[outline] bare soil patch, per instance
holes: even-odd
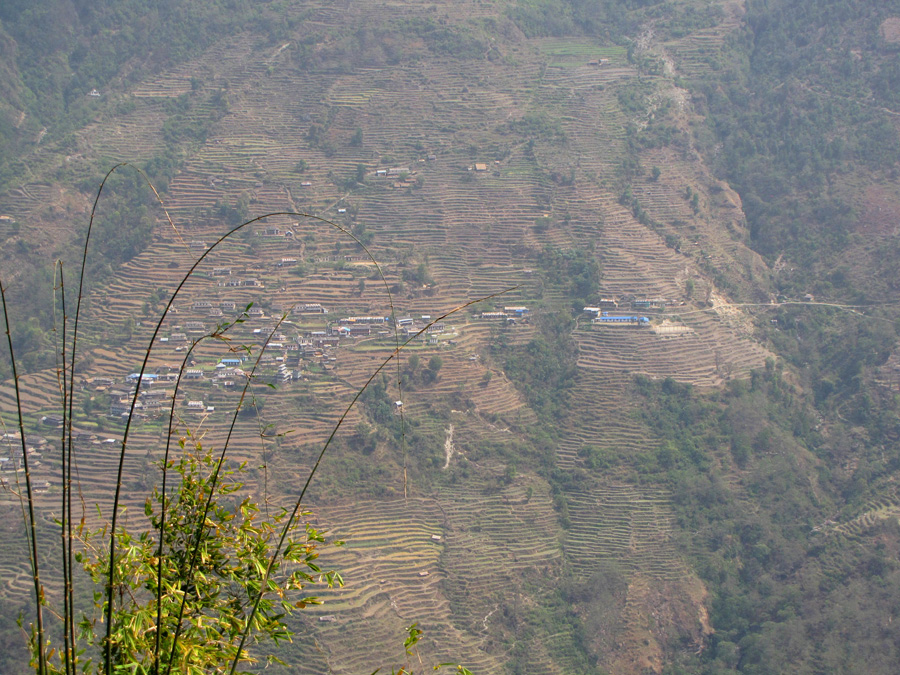
[[[900,199],[888,186],[880,185],[872,185],[866,189],[864,201],[861,210],[858,227],[858,231],[864,234],[880,236],[895,235],[900,227]]]
[[[879,28],[880,36],[887,42],[893,44],[900,43],[900,17],[889,17],[883,21]]]

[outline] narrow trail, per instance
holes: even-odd
[[[895,303],[886,303],[867,305],[850,305],[810,301],[788,301],[777,303],[723,303],[710,307],[684,312],[675,312],[657,315],[663,317],[688,316],[688,315],[711,312],[715,312],[720,309],[750,307],[775,308],[792,305],[809,306],[830,307],[843,310],[866,318],[891,322],[891,320],[867,315],[857,310],[879,307],[891,306]]]
[[[485,631],[489,630],[487,622],[490,617],[499,610],[499,606],[495,606],[493,610],[490,612],[482,619],[482,623]]]

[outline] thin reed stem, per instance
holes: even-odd
[[[6,290],[0,281],[0,300],[2,304],[15,391],[16,405],[26,485],[26,497],[28,513],[28,524],[31,548],[30,554],[34,587],[37,631],[38,665],[38,675],[46,675],[46,656],[44,652],[44,644],[45,640],[43,620],[43,606],[44,596],[43,589],[40,579],[35,517],[34,512],[34,495],[32,487],[28,458],[26,438],[24,427],[19,379],[10,327],[6,297]]]
[[[54,283],[54,294],[59,288],[62,330],[59,346],[60,350],[58,368],[58,374],[63,414],[63,426],[61,436],[61,512],[60,531],[62,548],[63,594],[64,609],[63,618],[63,660],[66,675],[74,674],[75,666],[74,597],[72,560],[73,556],[72,541],[71,463],[72,459],[72,439],[71,408],[68,404],[71,394],[69,386],[69,374],[66,356],[67,332],[67,321],[63,264],[61,260],[55,265],[55,271],[59,276],[59,284]],[[57,303],[54,300],[54,327]]]
[[[92,231],[98,205],[104,188],[112,174],[120,168],[128,166],[137,171],[145,180],[152,190],[164,212],[167,219],[174,229],[174,224],[165,207],[159,194],[144,171],[129,162],[123,162],[115,165],[108,171],[101,182],[93,203],[83,249],[72,337],[72,346],[69,373],[69,389],[67,415],[64,411],[64,421],[68,419],[69,477],[71,479],[72,439],[72,424],[75,370],[79,323],[83,298],[87,259]],[[103,648],[106,674],[111,675],[111,645],[109,644],[111,615],[113,600],[112,594],[113,580],[113,565],[115,554],[114,547],[110,547],[110,560],[109,579],[107,587],[107,610],[106,614],[107,626],[106,641]],[[115,502],[117,505],[121,484],[121,471],[125,448],[124,437],[121,450]],[[115,530],[116,508],[113,508],[111,538],[114,542]],[[133,414],[135,398],[132,403],[129,425]],[[74,623],[72,623],[72,632],[74,637]]]
[[[162,603],[163,559],[165,528],[165,522],[167,507],[167,482],[169,457],[177,397],[182,375],[195,346],[199,341],[191,344],[179,369],[170,409],[165,450],[162,464],[160,522],[158,535],[159,539],[157,554],[157,592],[156,599],[157,609],[154,654],[154,661],[153,674],[159,674],[159,660],[161,644],[162,622]]]

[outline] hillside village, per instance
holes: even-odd
[[[271,302],[264,294],[272,273],[280,274],[302,264],[296,256],[284,256],[269,263],[259,261],[249,266],[221,265],[198,277],[207,279],[211,293],[195,292],[195,299],[173,306],[153,349],[155,365],[142,375],[122,369],[116,374],[81,378],[80,389],[87,411],[106,411],[106,419],[120,428],[130,418],[136,424],[166,418],[171,407],[177,383],[179,394],[174,408],[179,416],[218,416],[234,410],[215,406],[218,393],[242,390],[254,369],[254,379],[283,389],[297,383],[323,382],[344,376],[343,362],[360,350],[388,354],[399,344],[404,344],[407,356],[417,350],[451,352],[458,347],[460,335],[479,325],[528,330],[535,314],[530,306],[501,304],[453,315],[437,321],[434,314],[402,314],[392,318],[388,307],[366,315],[348,314],[345,306],[337,312],[320,302]],[[595,305],[582,308],[587,321],[583,328],[652,328],[654,333],[666,336],[690,333],[694,330],[678,322],[674,313],[685,301],[635,295],[599,297]],[[366,258],[357,254],[335,254],[310,257],[309,264],[333,266],[365,264]],[[117,440],[91,430],[79,430],[76,422],[76,444],[100,446],[115,444]],[[294,223],[284,228],[268,226],[254,234],[263,240],[284,239],[295,242]],[[48,441],[40,436],[33,436],[28,451],[38,475],[42,475],[41,458]],[[10,457],[0,457],[0,478],[10,483],[22,472],[21,464]],[[227,328],[229,341],[218,348],[200,347],[181,365],[188,352],[212,336],[222,335]],[[42,429],[61,429],[62,416],[51,411],[38,417]],[[196,239],[188,246],[195,255],[208,251],[208,243]],[[239,300],[219,299],[223,293],[240,290],[244,296]],[[53,489],[52,481],[41,479],[38,484],[39,494]],[[255,294],[266,306],[246,299]],[[14,432],[6,440],[14,443],[18,437]],[[632,312],[651,312],[650,317]]]
[[[299,303],[289,307],[273,306],[268,313],[252,303],[238,312],[237,302],[224,300],[215,305],[209,300],[197,300],[178,312],[178,316],[196,316],[191,320],[181,320],[170,327],[169,335],[158,338],[157,355],[164,358],[185,353],[195,342],[218,332],[237,319],[244,325],[238,346],[233,346],[221,357],[191,357],[181,374],[182,390],[196,391],[196,387],[231,390],[243,387],[252,368],[257,368],[255,377],[280,386],[340,371],[342,351],[362,347],[394,348],[398,341],[408,350],[418,348],[451,349],[456,346],[461,327],[454,325],[461,316],[438,321],[428,314],[392,317],[388,315],[335,317],[322,303]],[[109,417],[126,419],[132,411],[131,400],[138,385],[140,390],[134,409],[135,419],[166,412],[174,391],[169,389],[179,378],[180,365],[164,365],[140,377],[138,373],[127,374],[118,382],[109,377],[91,378],[83,383],[87,388],[110,397]],[[676,303],[661,299],[634,298],[628,302],[602,298],[597,306],[583,308],[592,326],[616,326],[649,327],[652,321],[646,316],[609,312],[621,308],[662,310]],[[470,315],[472,321],[500,322],[507,326],[528,325],[532,310],[525,306],[504,306],[496,309],[480,311]],[[190,412],[211,414],[216,409],[193,397],[193,393],[183,393],[183,408]]]
[[[175,406],[179,414],[210,416],[217,410],[209,401],[211,393],[242,389],[255,367],[254,379],[281,387],[340,375],[341,353],[365,346],[393,349],[399,340],[407,349],[452,350],[463,327],[455,324],[464,317],[451,317],[454,322],[432,320],[432,315],[400,316],[393,320],[389,315],[336,317],[324,304],[314,302],[298,303],[286,308],[274,305],[267,312],[252,303],[240,309],[235,301],[196,300],[170,312],[180,319],[169,327],[168,334],[158,338],[156,357],[174,363],[156,366],[143,374],[132,372],[116,377],[100,376],[81,379],[81,390],[91,402],[91,410],[103,409],[100,401],[108,401],[108,419],[124,423],[131,417],[134,424],[167,416],[178,384],[180,394]],[[663,310],[678,303],[659,298],[649,299],[638,297],[627,300],[601,297],[597,305],[583,308],[591,326],[643,328],[652,324],[647,316],[611,313],[624,310]],[[231,346],[218,356],[196,353],[183,367],[176,364],[194,345],[229,326],[241,326],[239,346]],[[468,314],[468,321],[498,322],[505,326],[527,325],[533,316],[531,308],[514,304]],[[47,438],[31,436],[28,450],[32,467],[40,473],[42,450],[48,443]],[[0,480],[13,481],[23,468],[11,457],[0,457]],[[76,431],[75,441],[80,444],[114,444],[117,440],[87,431]],[[41,427],[61,430],[63,418],[56,413],[40,416]],[[217,281],[219,288],[260,287],[254,278],[236,283]],[[231,276],[231,268],[215,268],[212,277]],[[52,488],[51,481],[41,480],[36,487],[40,494]],[[20,438],[16,432],[3,437],[6,443],[14,443]],[[276,265],[295,264],[296,259],[286,258]]]

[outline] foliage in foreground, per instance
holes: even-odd
[[[315,564],[325,537],[307,524],[305,530],[293,525],[283,552],[266,573],[281,528],[289,513],[282,510],[268,518],[248,496],[239,497],[243,465],[226,468],[221,460],[197,443],[191,447],[182,439],[182,456],[167,466],[180,477],[175,490],[167,494],[157,487],[144,506],[149,528],[120,528],[114,558],[116,586],[110,649],[114,672],[147,673],[167,672],[188,673],[226,672],[231,661],[248,664],[257,661],[238,645],[248,624],[254,642],[291,640],[284,618],[298,608],[320,602],[314,597],[302,597],[303,588],[314,583],[343,584],[339,573],[323,571]],[[75,556],[98,587],[104,582],[110,557],[106,539],[106,527],[96,531],[82,530],[83,551]],[[96,617],[82,616],[78,629],[88,657],[78,665],[81,673],[101,672],[102,668],[89,657],[102,651],[104,634],[96,628],[107,608],[103,594],[98,591],[94,596]],[[47,673],[67,673],[62,652],[55,663],[51,656],[56,651],[48,646]],[[250,611],[261,588],[264,592],[255,613]],[[36,653],[37,643],[32,639],[32,651]],[[157,533],[164,533],[160,544]]]

